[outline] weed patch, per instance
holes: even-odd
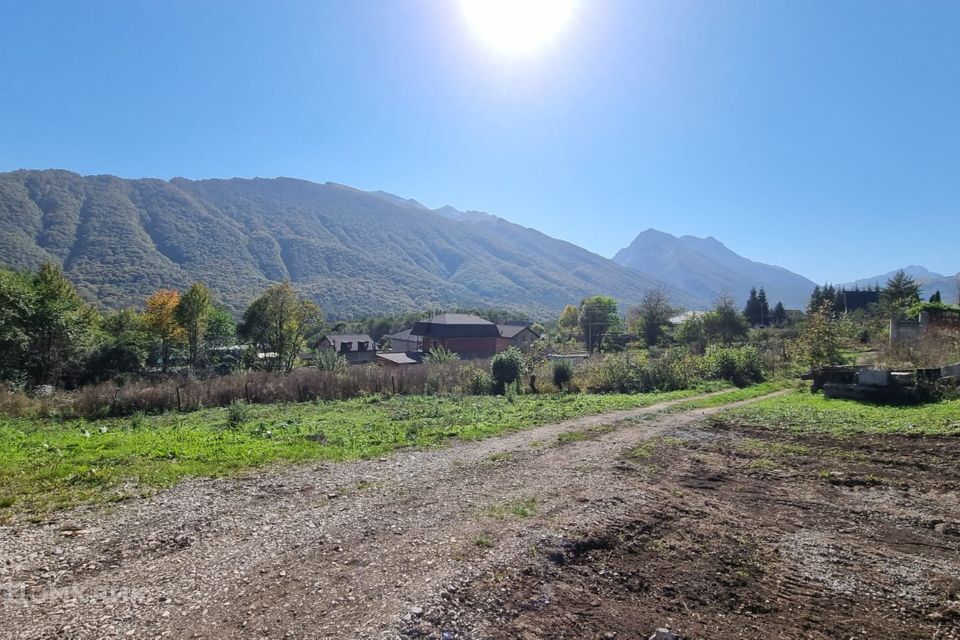
[[[557,445],[564,445],[596,438],[605,433],[612,431],[613,427],[608,425],[601,425],[590,428],[574,430],[562,433],[557,437],[556,441]]]
[[[685,445],[685,440],[671,436],[663,436],[649,439],[639,444],[628,452],[628,457],[638,460],[646,460],[652,457],[657,450],[662,447],[673,447]]]
[[[826,399],[822,396],[799,391],[792,394],[758,401],[754,404],[725,411],[711,419],[717,426],[738,425],[774,429],[782,429],[802,433],[823,433],[843,436],[858,434],[895,434],[919,436],[960,436],[960,399],[916,406],[878,406],[850,400]]]
[[[538,502],[534,497],[528,499],[520,500],[507,503],[493,505],[483,510],[480,515],[501,520],[511,517],[522,518],[526,518],[535,515],[538,511]]]

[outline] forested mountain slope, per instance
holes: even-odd
[[[60,263],[85,297],[111,307],[137,304],[158,287],[184,287],[196,279],[206,282],[227,305],[240,310],[268,283],[288,279],[335,317],[459,306],[493,306],[522,309],[538,317],[550,316],[587,295],[608,293],[624,303],[637,302],[645,289],[661,283],[576,246],[492,216],[443,210],[432,211],[415,202],[379,192],[365,192],[341,185],[289,179],[171,180],[145,179],[131,180],[110,176],[84,176],[59,170],[0,173],[0,263],[17,268],[33,268],[45,261]],[[684,306],[696,305],[690,296],[671,290],[675,302]]]

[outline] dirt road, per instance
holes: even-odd
[[[917,487],[898,488],[857,475],[824,476],[817,466],[823,455],[806,443],[804,454],[758,457],[735,445],[771,437],[713,429],[701,423],[709,411],[669,412],[669,404],[592,417],[429,451],[407,451],[380,460],[276,468],[231,479],[191,481],[149,499],[60,514],[51,523],[0,528],[0,638],[437,638],[592,637],[645,638],[658,626],[669,626],[689,638],[957,637],[960,549],[956,447],[909,456]],[[835,466],[860,467],[880,443],[872,443]],[[898,448],[885,462],[906,465]]]

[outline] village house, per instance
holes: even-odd
[[[319,349],[326,349],[335,351],[351,364],[362,364],[375,362],[377,351],[376,342],[368,334],[329,334],[324,336],[317,345]]]
[[[458,354],[464,359],[489,357],[512,346],[528,350],[539,337],[528,325],[512,324],[498,325],[475,315],[451,313],[444,313],[416,323],[410,331],[410,335],[422,339],[421,350],[427,352],[439,346]]]
[[[384,335],[381,341],[381,350],[392,352],[415,352],[422,351],[422,337],[411,335],[412,329],[407,329],[402,331],[391,334]]]
[[[428,352],[438,346],[458,354],[464,359],[490,357],[499,351],[500,332],[496,324],[474,315],[451,313],[443,313],[415,323],[411,330],[411,335],[422,337],[422,351]]]
[[[843,289],[841,293],[843,305],[843,312],[848,313],[858,310],[866,309],[871,305],[878,305],[880,302],[880,289],[870,290],[849,290]]]
[[[498,342],[498,351],[504,350],[511,346],[513,346],[523,351],[527,351],[531,349],[540,336],[535,332],[526,324],[505,324],[497,326],[500,333],[500,339]]]

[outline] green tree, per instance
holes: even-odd
[[[43,265],[33,279],[34,299],[27,327],[29,339],[28,354],[28,368],[33,382],[37,384],[54,384],[58,382],[66,366],[79,362],[92,346],[99,318],[95,310],[84,302],[72,284],[57,266],[48,263]]]
[[[0,269],[0,380],[15,380],[26,376],[26,357],[30,341],[27,329],[35,304],[35,293],[30,275]]]
[[[774,308],[769,321],[776,327],[783,327],[787,320],[787,314],[782,302],[778,301]]]
[[[283,283],[271,286],[247,308],[238,327],[238,334],[259,352],[275,354],[265,362],[267,369],[287,371],[292,370],[304,345],[307,332],[313,327],[322,323],[323,317],[321,310],[315,303],[299,298],[289,280]]]
[[[939,290],[937,290],[930,296],[929,301],[929,302],[934,303],[942,303],[942,299],[941,294]]]
[[[842,362],[841,351],[841,337],[838,322],[834,317],[832,306],[829,301],[824,301],[819,308],[808,313],[803,331],[798,340],[798,344],[800,360],[812,368],[818,368],[835,365]]]
[[[889,279],[881,293],[881,299],[888,312],[895,315],[900,315],[920,301],[920,284],[901,269]]]
[[[232,313],[222,306],[214,306],[211,311],[208,319],[207,328],[207,342],[209,347],[226,347],[233,346],[236,342],[236,322]]]
[[[684,320],[677,329],[674,337],[676,341],[687,346],[693,354],[703,354],[707,345],[707,339],[703,316],[699,314],[693,315]]]
[[[728,294],[723,294],[717,300],[713,309],[704,314],[703,319],[704,332],[709,342],[719,341],[725,344],[746,338],[748,330],[747,324],[742,314],[736,309],[734,300]]]
[[[123,309],[105,315],[102,321],[99,346],[91,355],[86,364],[87,379],[96,380],[108,379],[121,374],[139,373],[143,370],[149,348],[150,337],[145,331],[142,319],[134,309]]]
[[[608,332],[614,327],[618,325],[620,320],[617,310],[617,302],[613,297],[598,295],[583,299],[578,315],[580,327],[590,353],[599,348]]]
[[[661,289],[652,289],[644,292],[640,302],[637,306],[630,308],[627,313],[627,324],[631,331],[641,334],[645,343],[649,346],[658,344],[670,325],[670,320],[681,310],[671,305],[665,292]]]
[[[761,287],[757,296],[759,316],[758,321],[758,325],[766,325],[770,323],[770,310],[766,292],[763,287]]]
[[[211,291],[203,284],[198,282],[192,285],[181,297],[175,309],[175,317],[177,322],[184,331],[188,347],[188,363],[191,369],[196,369],[205,359],[205,344],[211,314],[213,310]]]
[[[761,323],[761,309],[757,291],[755,287],[751,288],[749,296],[744,309],[743,314],[747,322],[751,326],[755,326]]]

